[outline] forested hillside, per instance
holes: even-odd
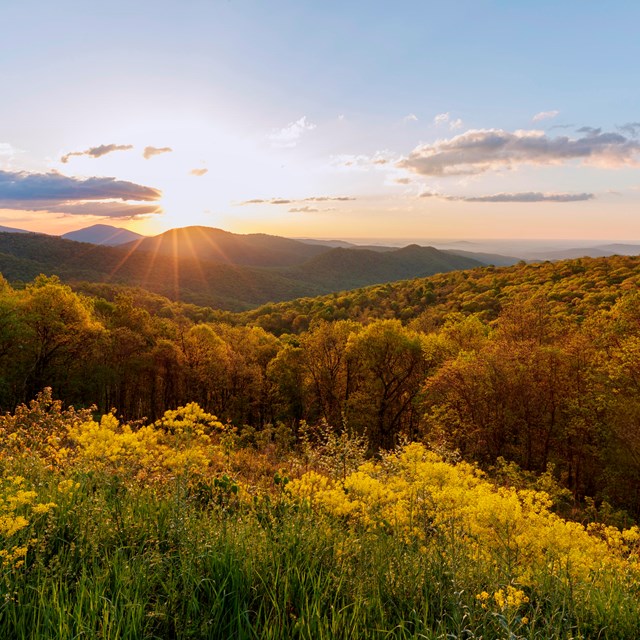
[[[173,230],[159,236],[115,247],[70,241],[42,234],[16,234],[0,233],[0,272],[11,282],[29,281],[41,273],[58,276],[68,284],[84,281],[113,283],[126,286],[141,287],[174,300],[236,311],[254,308],[266,302],[286,300],[411,277],[482,266],[480,261],[427,247],[416,246],[377,252],[358,249],[335,249],[262,234],[240,235],[213,229],[195,227]]]
[[[279,424],[295,438],[302,422],[328,425],[367,437],[369,453],[394,446],[404,437],[421,440],[489,468],[504,458],[535,474],[550,470],[580,501],[589,496],[638,515],[640,476],[640,352],[639,259],[614,257],[549,264],[479,269],[361,290],[348,294],[267,307],[248,315],[223,314],[181,305],[154,296],[113,291],[104,285],[86,286],[93,296],[76,293],[55,279],[40,277],[21,291],[2,281],[0,298],[0,406],[8,411],[50,385],[56,397],[83,407],[96,403],[102,412],[113,408],[127,419],[158,418],[167,409],[193,401],[220,418],[254,434]]]

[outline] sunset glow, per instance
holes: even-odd
[[[95,12],[81,12],[73,2],[45,3],[34,1],[0,7],[1,21],[9,26],[2,47],[18,55],[0,57],[1,75],[22,88],[0,105],[0,225],[57,234],[101,221],[151,235],[179,226],[205,225],[242,233],[264,232],[294,237],[357,238],[547,238],[640,239],[639,200],[640,121],[637,87],[629,81],[631,67],[638,58],[637,9],[625,3],[578,12],[553,5],[554,21],[544,25],[546,46],[541,49],[535,28],[548,3],[521,3],[509,9],[473,3],[410,3],[401,9],[389,3],[354,3],[341,7],[251,2],[162,4],[143,2],[121,22],[126,5],[117,0]],[[137,200],[135,190],[123,194],[116,188],[88,197],[82,181],[108,179],[155,190],[159,195]],[[98,50],[85,34],[104,33],[107,41]],[[596,25],[602,46],[592,46]],[[61,190],[63,176],[77,183]],[[38,38],[37,55],[27,41]],[[37,7],[39,22],[34,26],[31,17]]]

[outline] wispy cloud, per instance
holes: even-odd
[[[283,148],[292,148],[296,146],[304,133],[315,129],[316,125],[308,121],[305,115],[298,119],[298,120],[291,122],[285,127],[281,129],[272,131],[268,136],[273,146]]]
[[[10,156],[14,155],[15,151],[11,144],[7,143],[0,143],[0,156]]]
[[[199,177],[203,176],[208,173],[208,169],[206,168],[195,168],[190,171],[189,174],[193,176]]]
[[[583,133],[588,134],[591,136],[597,136],[601,134],[602,130],[601,128],[597,128],[588,126],[583,126],[575,130],[579,133]]]
[[[111,217],[128,217],[162,212],[159,204],[136,204],[142,202],[151,203],[161,198],[161,192],[157,189],[109,177],[75,178],[52,172],[46,174],[8,171],[0,171],[0,208],[7,209],[35,211],[47,211],[57,213],[106,216]]]
[[[434,125],[439,126],[448,125],[450,130],[456,130],[462,128],[464,124],[460,118],[452,119],[450,113],[446,112],[447,113],[440,113],[435,116],[433,121]]]
[[[304,207],[298,207],[290,208],[289,211],[291,213],[311,213],[320,212],[321,210],[316,208],[307,206],[302,206]]]
[[[67,163],[71,157],[78,156],[89,156],[94,158],[98,158],[116,151],[124,151],[133,149],[133,145],[125,145],[109,144],[107,145],[101,145],[87,149],[83,151],[71,152],[64,155],[60,159],[62,163]]]
[[[79,203],[68,202],[64,203],[52,203],[46,209],[47,212],[69,215],[80,215],[113,218],[124,218],[129,219],[154,214],[162,213],[164,209],[159,205],[153,204],[147,205],[118,202],[85,202]],[[38,211],[43,209],[36,208],[31,210]]]
[[[630,122],[625,124],[624,124],[617,127],[619,131],[621,131],[629,136],[634,138],[640,136],[640,122]]]
[[[640,143],[616,133],[601,133],[574,139],[564,136],[552,138],[539,131],[519,131],[511,132],[495,129],[485,130],[471,130],[453,138],[419,146],[397,163],[398,167],[426,176],[447,176],[480,174],[488,171],[513,168],[523,164],[544,165],[565,163],[572,160],[581,160],[584,164],[612,167],[634,164],[640,151]]]
[[[532,119],[533,122],[538,122],[543,120],[552,119],[556,117],[560,114],[560,110],[552,110],[540,112],[534,115]]]
[[[300,204],[310,202],[338,202],[353,201],[357,198],[348,196],[314,196],[301,199],[272,198],[270,199],[251,199],[237,203],[241,206],[256,204],[283,205],[287,205]]]
[[[391,164],[398,161],[398,155],[386,150],[384,151],[377,151],[372,155],[366,155],[362,154],[358,155],[344,154],[332,157],[332,165],[352,169],[368,170],[373,167],[382,168],[386,165]]]
[[[563,203],[592,200],[596,196],[592,193],[553,193],[531,192],[509,193],[499,193],[490,195],[476,196],[459,196],[443,194],[432,191],[428,191],[420,194],[420,198],[433,198],[442,199],[450,201],[460,201],[476,203],[525,203],[548,202]]]
[[[147,160],[155,156],[166,153],[172,152],[174,150],[170,147],[163,147],[145,146],[143,153],[143,157]]]
[[[419,120],[417,116],[413,113],[410,113],[403,118],[403,122],[407,123],[412,122],[416,122]]]

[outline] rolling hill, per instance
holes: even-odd
[[[384,251],[350,248],[331,248],[304,244],[273,236],[239,236],[218,230],[208,233],[196,228],[176,234],[163,234],[160,241],[150,244],[145,240],[116,247],[77,242],[39,234],[0,234],[0,272],[10,281],[27,281],[42,273],[59,276],[66,282],[102,282],[141,287],[174,300],[236,311],[251,309],[263,304],[319,295],[403,279],[482,266],[482,261],[416,245]],[[175,239],[179,247],[178,257],[168,255],[168,245]],[[189,243],[204,257],[186,257]],[[213,252],[207,251],[211,237],[222,238]],[[303,261],[304,252],[300,246],[317,254]],[[222,254],[224,246],[226,263],[218,261]],[[233,259],[248,263],[229,263]]]
[[[196,226],[173,229],[154,237],[142,239],[123,246],[128,250],[139,252],[148,252],[162,256],[175,256],[179,258],[204,260],[226,264],[267,267],[279,267],[300,264],[311,258],[329,250],[326,246],[310,244],[282,237],[263,234],[236,234],[215,228]]]

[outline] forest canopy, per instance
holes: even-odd
[[[488,468],[506,461],[534,474],[551,473],[579,500],[594,498],[638,516],[640,477],[640,354],[639,257],[617,257],[479,269],[452,273],[265,307],[239,315],[172,302],[141,290],[87,284],[74,291],[57,278],[40,276],[20,290],[0,280],[0,409],[10,412],[48,386],[66,404],[115,412],[127,420],[158,419],[170,408],[195,402],[222,421],[254,433],[280,426],[296,438],[301,424],[327,424],[336,430],[366,437],[369,453],[392,448],[405,439],[418,440]]]

